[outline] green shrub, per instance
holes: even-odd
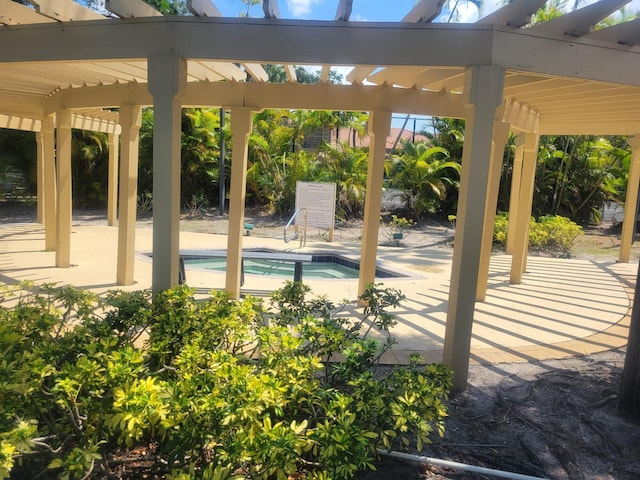
[[[274,294],[267,309],[259,299],[230,300],[224,293],[197,302],[192,288],[181,286],[158,294],[152,303],[148,293],[111,292],[103,299],[72,288],[42,287],[38,293],[28,292],[11,299],[13,306],[0,308],[0,447],[0,478],[36,476],[49,472],[64,480],[112,477],[114,465],[129,455],[171,479],[225,480],[234,478],[285,479],[292,475],[314,478],[349,479],[359,470],[373,468],[376,448],[422,448],[434,432],[441,434],[452,373],[441,365],[423,365],[416,356],[409,365],[383,373],[375,369],[381,354],[394,344],[388,330],[396,320],[389,311],[404,299],[398,291],[371,284],[360,300],[367,305],[358,319],[337,314],[336,307],[324,298],[307,298],[309,288],[292,282]],[[369,338],[374,329],[386,334],[383,342]],[[137,349],[133,343],[145,334],[145,346]]]
[[[583,234],[583,229],[578,225],[567,218],[559,216],[548,215],[540,217],[537,221],[533,218],[530,219],[529,230],[529,245],[532,250],[543,251],[559,255],[569,256],[578,237]],[[508,228],[508,213],[499,212],[496,216],[494,227],[494,243],[506,243]]]

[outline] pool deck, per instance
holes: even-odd
[[[471,363],[492,364],[510,362],[536,361],[582,355],[619,348],[626,345],[632,300],[638,266],[636,257],[631,264],[537,257],[530,257],[522,285],[509,284],[510,256],[501,254],[492,256],[487,299],[476,304],[471,351]],[[151,288],[151,260],[143,254],[152,250],[152,232],[151,228],[137,228],[136,236],[135,284],[127,287],[115,286],[118,228],[99,225],[73,225],[70,269],[55,268],[55,252],[44,252],[44,228],[37,223],[13,223],[0,226],[0,283],[13,285],[25,280],[43,283],[71,284],[100,294],[112,289],[135,290]],[[419,353],[429,362],[441,361],[443,348],[452,253],[451,247],[435,245],[431,247],[379,247],[379,265],[408,274],[404,277],[380,279],[384,286],[399,289],[407,298],[395,312],[399,322],[391,331],[399,344],[382,359],[388,363],[405,363],[410,354]],[[243,248],[264,248],[295,253],[328,252],[358,259],[360,255],[360,242],[310,242],[302,249],[294,242],[248,236],[243,239]],[[357,280],[310,280],[305,280],[315,295],[325,294],[333,301],[349,300],[345,312],[356,309]],[[226,249],[227,235],[180,232],[180,249]],[[224,273],[199,270],[186,270],[187,283],[201,293],[224,287]],[[277,289],[286,279],[246,274],[243,293],[258,294]]]

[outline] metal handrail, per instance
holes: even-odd
[[[307,217],[307,208],[303,207],[296,210],[284,228],[283,235],[283,239],[285,243],[287,243],[292,240],[294,240],[300,236],[300,231],[296,230],[295,234],[290,238],[287,237],[287,230],[295,220],[298,214],[302,211],[304,211],[303,234],[300,238],[300,247],[304,246],[303,245],[303,239],[306,246]]]

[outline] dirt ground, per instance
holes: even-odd
[[[469,388],[464,392],[453,395],[449,402],[449,415],[444,438],[435,440],[421,455],[530,476],[558,480],[625,480],[640,479],[640,425],[618,415],[618,398],[625,352],[620,349],[589,356],[532,363],[497,364],[488,366],[472,366],[469,375]],[[381,458],[378,471],[360,474],[359,480],[409,479],[462,480],[497,478],[493,476],[438,467],[412,464]],[[600,262],[615,262],[619,244],[619,225],[611,224],[590,228],[576,244],[573,256]],[[414,226],[402,243],[409,248],[431,245],[451,248],[454,230],[450,223],[430,221]],[[227,219],[211,212],[203,216],[184,216],[180,227],[186,230],[226,234]],[[252,236],[281,236],[285,221],[255,212],[248,212],[244,221],[253,224]],[[9,208],[0,201],[0,218],[1,222],[34,220],[33,208]],[[337,226],[334,240],[344,242],[360,242],[362,226],[359,221]],[[105,222],[103,212],[79,212],[74,215],[74,224]],[[323,239],[326,232],[310,231],[309,238]],[[151,219],[142,215],[139,221],[141,227],[150,226]],[[640,247],[634,246],[632,251],[633,262],[638,260]],[[379,239],[380,243],[391,242],[383,229]]]

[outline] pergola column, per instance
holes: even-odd
[[[518,204],[518,211],[515,220],[515,224],[511,271],[510,276],[510,283],[515,284],[521,283],[523,274],[526,268],[526,264],[528,249],[529,226],[532,209],[533,196],[537,158],[539,135],[532,133],[526,133],[524,143],[524,151],[522,179]]]
[[[495,220],[501,175],[504,155],[504,150],[508,139],[510,124],[506,122],[494,122],[492,149],[488,191],[487,193],[484,218],[484,224],[478,281],[476,296],[476,300],[481,301],[485,301],[488,281]]]
[[[443,362],[454,370],[454,389],[465,390],[467,382],[471,337],[480,259],[486,200],[490,175],[491,153],[494,121],[497,107],[503,103],[504,68],[495,66],[474,66],[469,69],[466,76],[464,90],[467,97],[467,111],[455,239],[443,356]]]
[[[640,182],[640,136],[628,137],[627,142],[632,149],[630,169],[628,177],[626,199],[624,209],[624,215],[621,236],[621,241],[619,255],[619,262],[624,263],[629,263],[630,259],[631,247],[633,242],[634,228],[636,221],[635,216],[637,211],[638,193]]]
[[[107,208],[107,222],[109,226],[113,226],[116,224],[117,216],[118,194],[118,165],[119,143],[119,135],[113,133],[109,133],[107,142],[108,144],[109,157],[108,164],[108,185]],[[122,111],[121,109],[120,115],[122,115]]]
[[[141,107],[132,105],[122,105],[119,111],[120,122],[122,129],[122,165],[120,171],[118,239],[117,272],[116,281],[118,285],[130,285],[134,283],[134,262],[138,172],[139,136],[139,131],[141,124]],[[110,175],[111,171],[111,144],[110,146]],[[109,139],[116,136],[111,134]],[[118,182],[113,182],[116,187]]]
[[[231,129],[233,141],[230,187],[228,240],[227,246],[226,283],[225,289],[233,299],[238,299],[240,294],[242,255],[242,238],[244,230],[244,214],[246,191],[247,159],[248,153],[248,139],[251,131],[253,118],[253,110],[241,108],[233,108],[231,112]]]
[[[41,131],[42,135],[43,161],[43,192],[44,214],[45,236],[45,251],[54,251],[56,246],[56,199],[57,195],[56,188],[56,172],[55,149],[55,141],[54,137],[55,125],[53,116],[47,116],[42,121]]]
[[[56,266],[62,268],[70,268],[70,255],[72,212],[72,185],[71,162],[71,111],[67,109],[59,109],[56,114],[56,149],[57,179],[56,250]]]
[[[365,203],[364,208],[364,217],[358,292],[359,296],[363,294],[367,286],[375,281],[377,247],[382,199],[382,192],[386,146],[386,139],[389,134],[391,122],[391,112],[385,111],[370,112],[369,123],[370,144]]]
[[[515,147],[513,168],[510,192],[509,209],[509,219],[506,246],[506,254],[512,254],[514,241],[516,220],[518,212],[518,207],[522,182],[522,172],[524,149],[524,144],[525,134],[520,134],[515,139]]]
[[[186,83],[187,68],[185,60],[175,55],[165,55],[148,58],[148,87],[153,99],[154,119],[153,142],[153,240],[152,289],[154,293],[170,288],[178,282],[179,247],[180,193],[181,102],[180,96]]]
[[[44,220],[44,156],[43,135],[41,130],[40,132],[36,132],[36,146],[37,150],[36,167],[36,189],[37,193],[36,216],[36,222],[42,224]]]

